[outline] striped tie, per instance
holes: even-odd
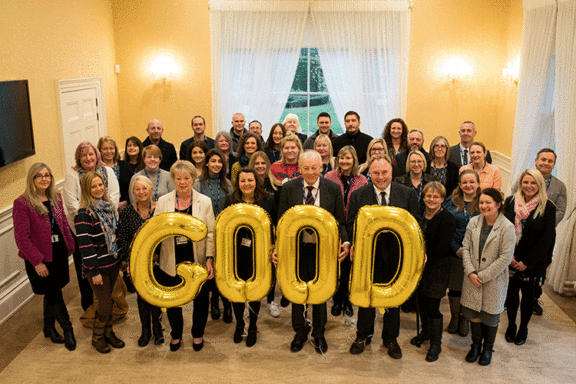
[[[305,204],[308,205],[314,205],[315,203],[315,199],[312,193],[312,190],[315,188],[312,186],[308,186],[306,187],[308,190],[308,195],[307,193]]]

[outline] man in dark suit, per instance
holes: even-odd
[[[346,224],[342,194],[337,184],[320,177],[322,169],[322,161],[320,156],[316,151],[306,150],[300,157],[299,162],[302,178],[293,179],[285,183],[282,188],[278,212],[278,217],[282,216],[287,210],[297,205],[312,204],[325,209],[333,215],[340,226],[340,235],[343,242],[341,246],[342,252],[338,257],[340,261],[347,257],[349,252],[349,244],[347,240]],[[299,276],[302,281],[314,280],[316,273],[316,234],[302,231],[299,240]],[[314,339],[315,347],[318,353],[324,353],[329,349],[324,336],[325,326],[327,319],[327,310],[326,303],[316,305],[312,305],[313,323],[312,335]],[[305,322],[305,306],[298,304],[292,304],[292,321],[293,329],[296,333],[291,345],[291,352],[299,352],[307,339],[310,328]],[[276,260],[274,255],[272,260]]]
[[[424,141],[424,133],[417,129],[411,129],[408,134],[408,144],[409,150],[401,152],[396,155],[393,160],[393,164],[398,167],[401,176],[407,173],[406,169],[407,161],[408,156],[411,151],[417,150],[423,153],[426,159],[427,164],[430,164],[430,157],[428,153],[423,147]]]
[[[470,121],[465,121],[460,125],[459,135],[461,139],[460,143],[451,147],[450,148],[450,161],[456,164],[459,168],[464,165],[470,164],[471,161],[470,156],[470,147],[475,140],[476,133],[475,124]],[[492,163],[492,159],[489,151],[487,149],[486,160],[488,163]]]
[[[352,242],[354,238],[354,222],[359,209],[366,205],[383,205],[399,207],[408,211],[420,222],[421,216],[416,194],[414,190],[392,181],[392,169],[390,158],[386,155],[377,155],[371,158],[369,167],[371,176],[371,183],[353,192],[350,201],[347,226],[348,237]],[[393,234],[384,232],[377,236],[376,249],[374,256],[373,277],[373,283],[387,283],[395,276],[400,258],[400,245]],[[382,335],[384,345],[388,350],[388,354],[396,360],[402,357],[402,353],[397,341],[400,325],[400,308],[387,308],[384,317],[384,323]],[[375,308],[358,308],[357,337],[350,349],[350,354],[359,354],[364,351],[365,345],[370,344],[373,333],[374,335]]]
[[[194,116],[191,121],[191,124],[193,132],[193,136],[183,142],[180,147],[179,160],[185,160],[188,148],[190,144],[194,141],[202,141],[206,143],[209,149],[214,148],[215,143],[213,139],[205,135],[206,124],[204,118],[200,116]]]
[[[162,135],[164,130],[162,123],[158,120],[154,119],[149,122],[147,128],[148,137],[142,143],[144,147],[153,144],[159,147],[162,153],[162,160],[159,166],[160,168],[169,172],[171,166],[178,160],[176,152],[174,145],[162,139]]]

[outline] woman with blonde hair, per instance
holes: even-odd
[[[320,175],[325,176],[329,172],[333,170],[335,165],[334,162],[333,149],[330,138],[326,135],[321,134],[317,136],[314,142],[314,150],[320,154],[322,159],[323,169]]]
[[[302,145],[299,139],[291,132],[287,132],[286,136],[282,139],[281,146],[281,159],[271,165],[271,171],[278,182],[283,183],[293,178],[300,177],[301,174],[298,165],[298,161],[299,157],[302,152]]]
[[[547,198],[546,185],[542,174],[537,169],[527,169],[520,175],[517,192],[506,199],[504,206],[504,215],[514,224],[516,235],[516,246],[514,250],[514,256],[510,265],[510,282],[506,299],[508,319],[508,326],[505,336],[507,342],[513,342],[517,345],[522,345],[526,342],[529,322],[533,313],[534,291],[534,285],[542,285],[542,279],[546,266],[546,258],[547,252],[555,238],[556,205]],[[517,311],[520,305],[520,324],[519,329],[516,324]],[[520,301],[519,297],[519,291],[523,293]]]
[[[283,120],[283,124],[287,132],[291,132],[298,137],[302,145],[307,138],[307,136],[301,133],[301,128],[298,115],[292,113],[288,113]]]
[[[419,203],[423,206],[422,195],[423,188],[429,181],[435,181],[434,177],[423,172],[427,166],[427,162],[423,153],[418,150],[411,150],[407,157],[406,168],[407,173],[402,176],[395,178],[394,181],[409,187],[416,191]]]
[[[122,348],[126,345],[115,334],[112,328],[112,291],[119,273],[121,265],[121,255],[116,236],[117,224],[117,215],[116,208],[112,203],[108,196],[102,175],[97,172],[88,172],[83,178],[81,186],[81,197],[78,211],[74,219],[78,243],[81,253],[84,272],[88,277],[88,281],[98,300],[98,308],[94,316],[92,344],[99,353],[110,353],[110,345],[115,348]]]
[[[62,290],[70,280],[69,275],[68,256],[74,252],[75,244],[64,211],[63,204],[60,194],[56,191],[55,184],[50,168],[45,163],[35,163],[29,168],[25,192],[14,201],[12,216],[13,216],[14,235],[18,249],[18,256],[25,260],[25,268],[34,294],[44,295],[43,305],[44,325],[43,330],[45,337],[50,338],[53,343],[64,343],[66,348],[71,351],[76,348],[76,342],[69,316],[62,294]],[[55,326],[56,319],[64,332],[64,338],[57,333]]]
[[[120,190],[120,200],[118,208],[120,212],[128,203],[129,197],[129,188],[130,180],[134,173],[129,164],[121,160],[116,142],[109,136],[102,136],[97,143],[97,147],[101,154],[103,163],[108,167],[112,169],[118,181]]]
[[[458,183],[458,178],[459,170],[457,165],[450,161],[450,146],[448,140],[442,136],[437,136],[432,140],[429,153],[430,163],[428,164],[425,172],[431,175],[445,186],[447,195],[451,195]]]

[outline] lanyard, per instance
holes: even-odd
[[[185,212],[188,213],[188,210],[190,210],[190,213],[188,214],[192,215],[192,194],[190,197],[190,205],[186,210]],[[178,206],[178,202],[179,200],[177,192],[176,194],[176,201],[175,210],[179,211]]]
[[[221,189],[219,186],[216,188],[217,193],[215,197],[216,197],[213,201],[213,205],[217,205],[219,201]],[[209,179],[206,182],[208,187],[210,191],[210,195],[211,197],[214,196],[214,192]]]
[[[157,201],[158,199],[158,193],[160,174],[160,170],[158,169],[156,177],[156,183],[154,191],[154,200],[152,201]],[[145,174],[150,180],[150,177],[146,169],[144,169]]]

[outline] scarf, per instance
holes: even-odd
[[[515,241],[517,246],[522,236],[522,232],[525,221],[534,209],[539,205],[540,199],[538,195],[533,198],[527,203],[525,202],[521,192],[515,196],[515,200],[514,209],[516,214],[514,223],[517,240]]]
[[[104,233],[108,251],[114,258],[118,258],[118,250],[116,241],[115,236],[117,225],[116,213],[112,204],[106,201],[102,200],[95,200],[95,204],[90,207],[98,216]]]
[[[106,167],[102,165],[103,166],[96,167],[95,171],[101,175],[103,179],[106,190],[108,190],[108,175],[106,169]],[[79,181],[81,185],[83,178],[86,174],[87,172],[83,168],[79,168],[81,169],[78,169],[79,177]]]
[[[250,158],[244,154],[240,157],[239,162],[242,167],[246,167],[248,164],[250,160]]]

